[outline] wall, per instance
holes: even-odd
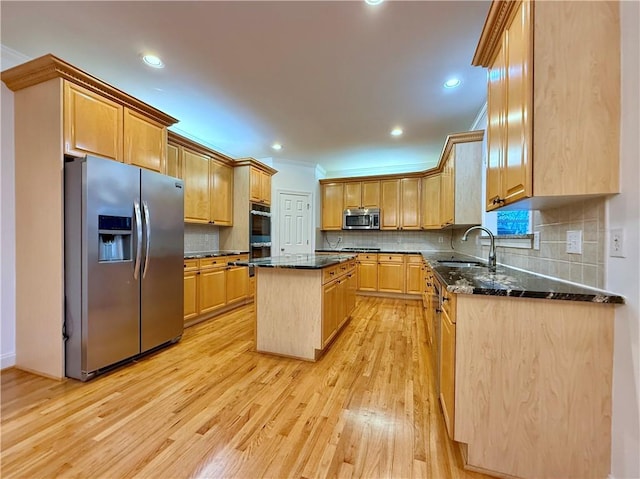
[[[609,228],[625,227],[626,258],[606,258],[606,288],[626,296],[626,306],[616,308],[614,347],[613,406],[612,425],[612,475],[615,479],[640,478],[640,378],[640,249],[639,214],[640,200],[640,170],[638,165],[640,157],[640,93],[638,87],[640,80],[639,50],[640,6],[639,2],[621,2],[622,49],[621,154],[621,194],[609,200],[607,206]]]
[[[184,249],[185,253],[209,252],[219,250],[219,227],[205,224],[193,224],[185,223],[184,234]]]
[[[0,369],[15,365],[15,335],[16,321],[15,302],[16,298],[15,283],[15,188],[14,109],[14,94],[6,87],[4,83],[0,83],[0,103],[1,111],[0,128],[1,132],[0,169],[0,339]],[[0,72],[29,60],[29,58],[0,44]]]
[[[533,232],[540,232],[540,250],[525,248],[497,247],[497,259],[499,263],[566,280],[598,288],[605,288],[605,211],[606,199],[593,199],[554,209],[533,212]],[[476,244],[475,237],[478,233],[471,233],[468,242],[460,241],[464,230],[457,230],[453,241],[454,249],[484,258],[488,257],[489,245],[480,246]],[[583,230],[583,254],[566,254],[566,234],[567,230]]]
[[[280,250],[278,234],[279,230],[279,223],[278,219],[279,211],[278,196],[279,192],[288,192],[311,193],[311,219],[309,227],[309,252],[313,252],[315,248],[316,240],[315,230],[319,224],[319,215],[320,189],[318,181],[322,175],[322,171],[318,171],[315,166],[284,159],[273,159],[271,166],[278,171],[272,178],[272,255],[276,256],[278,251]]]

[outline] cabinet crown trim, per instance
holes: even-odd
[[[511,0],[494,0],[491,4],[472,62],[473,66],[489,67],[493,62],[501,43],[502,34],[506,29],[509,24],[514,13],[522,2]]]
[[[273,168],[269,166],[264,164],[257,160],[249,157],[250,158],[243,158],[235,160],[234,165],[235,167],[244,166],[251,166],[256,168],[272,176],[278,172],[278,171]]]
[[[127,107],[152,119],[164,126],[169,126],[179,121],[178,120],[110,85],[51,54],[43,56],[9,69],[1,73],[1,80],[14,92],[56,78],[62,78]]]
[[[169,144],[175,146],[181,146],[195,152],[206,156],[230,166],[235,166],[235,161],[230,157],[207,147],[195,141],[169,130],[167,135]]]

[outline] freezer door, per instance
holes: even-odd
[[[141,352],[147,351],[166,342],[179,339],[183,331],[183,272],[184,250],[184,222],[183,185],[181,180],[150,171],[141,170],[141,186],[144,230],[143,239],[145,253],[143,257],[141,273]]]
[[[139,168],[100,158],[88,157],[85,163],[84,193],[86,197],[86,208],[83,214],[85,225],[82,248],[86,250],[86,287],[84,291],[86,295],[83,330],[84,371],[91,372],[139,354],[139,307],[140,303],[139,280],[134,279],[134,268],[138,242],[136,217],[134,205],[139,203],[140,179]]]

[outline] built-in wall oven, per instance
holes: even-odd
[[[271,256],[271,214],[270,207],[261,204],[251,203],[249,226],[250,232],[250,255],[251,259],[262,258]]]

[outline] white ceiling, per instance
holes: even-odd
[[[360,1],[78,2],[0,2],[1,44],[31,59],[49,52],[181,120],[173,129],[234,157],[272,158],[317,163],[332,177],[423,169],[435,165],[447,134],[469,129],[486,100],[486,71],[470,64],[490,2],[486,1],[389,1],[373,8]],[[157,53],[167,66],[155,71],[140,62],[142,52]],[[451,76],[458,76],[463,84],[455,90],[445,90],[442,83]],[[392,138],[388,132],[397,124],[406,130],[401,138]],[[279,153],[270,148],[275,140],[285,145]]]

